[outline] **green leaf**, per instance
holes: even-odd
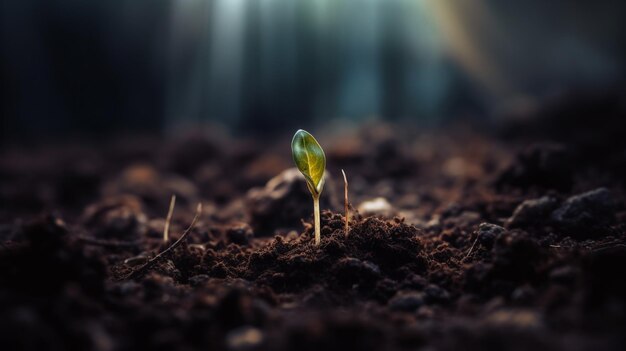
[[[324,182],[324,176],[326,161],[324,151],[314,137],[309,133],[301,129],[295,133],[292,142],[292,155],[295,163],[300,172],[304,175],[307,185],[313,196],[319,196],[323,188]]]

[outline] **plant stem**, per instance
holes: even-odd
[[[196,223],[200,217],[202,213],[202,203],[198,203],[195,215],[190,225],[183,233],[177,241],[166,249],[155,256],[147,262],[138,268],[132,271],[121,280],[124,280],[134,278],[138,276],[145,271],[150,268],[161,258],[170,252],[178,246],[185,240],[187,236],[193,229]]]
[[[314,206],[314,216],[315,240],[315,244],[316,246],[320,244],[320,236],[321,238],[320,229],[320,218],[319,199],[319,195],[315,196],[314,194],[313,198]]]
[[[348,183],[346,175],[343,169],[341,171],[343,175],[344,183],[344,195],[345,215],[345,235],[348,236],[349,228],[349,216],[350,216],[349,212],[348,191]]]
[[[167,243],[169,240],[169,230],[172,217],[175,204],[176,200],[176,195],[172,195],[164,227],[163,238],[163,242]]]

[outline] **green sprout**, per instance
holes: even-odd
[[[314,137],[309,133],[301,129],[295,133],[292,142],[292,153],[293,159],[298,169],[305,177],[307,187],[312,194],[314,205],[314,211],[315,245],[319,245],[320,241],[320,219],[319,198],[324,185],[324,177],[326,162],[324,151]]]

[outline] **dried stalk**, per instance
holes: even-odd
[[[341,169],[342,175],[343,173],[344,185],[344,191],[345,221],[345,235],[348,236],[349,228],[349,218],[350,214],[349,211],[348,190],[348,183],[346,175],[343,169]]]
[[[169,230],[172,217],[175,204],[176,200],[176,195],[172,195],[164,227],[163,236],[163,242],[166,243],[169,241]]]
[[[151,267],[160,259],[170,252],[178,246],[184,241],[187,236],[193,229],[202,212],[202,205],[200,202],[197,206],[196,213],[189,227],[185,230],[181,236],[176,242],[160,253],[158,254],[143,265],[129,273],[123,280],[139,277],[138,276],[142,273]]]

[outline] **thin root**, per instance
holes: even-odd
[[[202,205],[200,202],[197,206],[196,213],[190,225],[183,233],[179,239],[166,249],[135,270],[134,270],[127,275],[122,280],[132,279],[137,277],[148,269],[152,267],[156,262],[174,249],[182,243],[193,229],[202,212]]]

